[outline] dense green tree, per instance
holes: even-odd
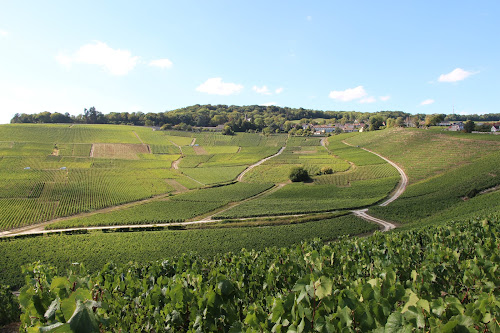
[[[396,126],[399,127],[404,127],[405,125],[404,118],[402,117],[397,117],[396,120]]]
[[[425,126],[434,126],[438,124],[439,123],[444,121],[445,115],[439,114],[436,114],[432,115],[427,115],[425,118]]]
[[[467,120],[464,125],[464,131],[467,133],[471,133],[475,128],[475,123],[471,120]]]
[[[375,116],[371,116],[369,120],[369,130],[371,131],[378,130],[384,124],[384,120],[382,116],[381,116],[373,115]]]
[[[302,167],[296,167],[292,168],[289,175],[289,179],[293,182],[301,182],[309,180],[309,175],[307,171]]]
[[[223,130],[222,133],[224,135],[234,135],[234,131],[232,130],[230,126],[226,125]]]

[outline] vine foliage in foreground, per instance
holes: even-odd
[[[78,265],[66,276],[59,276],[55,270],[40,264],[25,267],[26,283],[21,292],[20,301],[23,312],[21,319],[23,328],[45,327],[46,332],[72,331],[85,332],[101,331],[212,332],[358,332],[362,331],[387,332],[425,331],[442,332],[467,331],[499,332],[500,302],[500,279],[499,268],[500,256],[498,219],[493,218],[396,233],[380,234],[361,239],[346,239],[326,245],[318,241],[302,244],[292,248],[274,248],[260,252],[243,250],[239,253],[222,255],[212,260],[202,260],[193,255],[184,255],[177,259],[145,264],[131,264],[120,267],[108,263],[98,274],[89,275]]]

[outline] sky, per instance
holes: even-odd
[[[92,106],[102,112],[161,112],[196,104],[273,105],[322,110],[375,112],[381,110],[400,110],[411,113],[498,113],[500,93],[500,1],[425,0],[415,1],[293,1],[219,1],[110,1],[38,1],[0,0],[0,123],[8,123],[15,113],[61,112],[75,115]]]

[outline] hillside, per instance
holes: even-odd
[[[49,125],[19,124],[0,126],[0,211],[0,227],[4,230],[0,239],[0,283],[21,286],[24,279],[20,266],[39,261],[57,268],[46,277],[33,272],[47,268],[31,267],[25,274],[50,287],[53,274],[62,274],[79,262],[90,271],[78,271],[79,281],[91,281],[97,290],[81,285],[81,294],[100,292],[108,304],[121,304],[140,289],[126,289],[114,277],[128,270],[127,284],[140,283],[143,293],[160,298],[137,299],[143,310],[163,313],[146,322],[139,317],[117,317],[113,306],[107,308],[108,327],[167,330],[199,327],[203,330],[238,328],[269,330],[276,327],[330,331],[355,325],[358,330],[397,327],[444,329],[445,325],[470,328],[495,327],[490,317],[500,313],[497,305],[481,303],[481,315],[475,310],[481,300],[498,295],[494,263],[499,254],[494,245],[498,236],[500,139],[493,136],[452,134],[414,129],[393,129],[364,133],[348,133],[327,137],[297,137],[280,134],[238,133],[233,136],[210,132],[155,131],[147,127],[107,125]],[[173,320],[171,293],[182,275],[189,285],[203,282],[207,289],[199,295],[188,287],[179,302],[190,313],[185,319]],[[352,215],[351,211],[369,208],[368,213],[402,226],[394,233],[349,240],[344,237],[371,234],[381,226]],[[386,206],[381,206],[401,180],[398,171],[375,152],[404,168],[410,183],[401,196]],[[291,168],[301,166],[311,175],[307,182],[291,183],[288,178]],[[253,281],[252,275],[239,276],[244,266],[232,266],[243,258],[255,258],[247,262],[264,280]],[[23,316],[25,325],[48,324],[67,320],[67,313],[38,322],[33,311],[31,320]],[[54,286],[46,295],[47,308],[59,292],[61,301],[71,293]],[[205,303],[214,319],[196,319],[197,304]],[[479,255],[491,269],[478,273],[470,269]],[[415,276],[431,282],[434,273],[452,282],[421,284]],[[457,263],[444,267],[431,265],[455,257]],[[37,292],[27,291],[25,311]],[[76,278],[70,276],[57,279],[62,285]],[[371,301],[386,306],[383,310],[372,308]],[[314,239],[322,240],[311,245],[296,245]],[[99,310],[95,320],[102,320],[105,313]],[[481,239],[483,248],[472,247]],[[202,298],[212,292],[214,300]],[[429,230],[426,225],[443,225]],[[287,260],[295,263],[286,269]],[[171,320],[166,327],[157,326]]]
[[[400,165],[409,176],[410,185],[405,192],[396,202],[386,207],[373,207],[369,211],[380,217],[402,223],[434,223],[456,219],[469,218],[487,213],[500,211],[500,193],[497,188],[500,183],[500,137],[496,136],[476,134],[449,134],[445,132],[440,132],[406,129],[381,131],[373,133],[353,135],[345,140],[349,143],[365,147],[386,156]]]
[[[498,261],[500,253],[497,243],[500,233],[498,219],[487,219],[391,234],[379,234],[363,239],[344,240],[326,245],[318,242],[287,248],[270,248],[260,252],[243,250],[218,256],[212,260],[202,260],[198,256],[184,255],[176,260],[165,260],[146,264],[106,265],[97,273],[89,275],[77,263],[68,275],[59,275],[54,269],[37,264],[25,268],[28,281],[34,281],[21,289],[22,327],[45,327],[91,331],[103,330],[124,331],[188,332],[253,332],[264,331],[311,332],[364,331],[390,332],[413,331],[453,332],[497,332],[500,328],[497,318],[500,314]]]

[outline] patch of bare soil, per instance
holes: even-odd
[[[203,147],[197,146],[193,146],[193,148],[194,152],[198,155],[207,155],[208,153]]]
[[[311,150],[309,151],[294,151],[291,153],[296,154],[313,154],[317,152],[315,150]]]
[[[180,193],[187,192],[189,189],[173,179],[165,179],[165,181],[166,183],[174,188],[174,194],[178,194]]]
[[[99,158],[134,159],[134,160],[139,159],[138,154],[149,154],[150,152],[147,145],[143,144],[122,144],[98,143],[94,143],[92,147],[91,153],[91,157]]]

